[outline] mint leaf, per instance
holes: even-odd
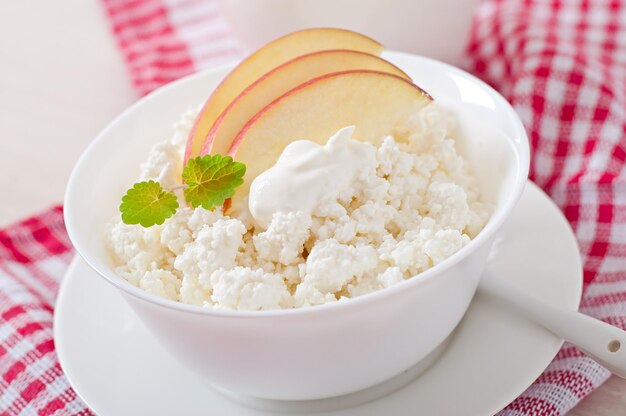
[[[195,208],[201,206],[208,210],[224,204],[225,200],[233,196],[236,188],[243,183],[243,177],[247,167],[242,163],[233,161],[232,157],[216,154],[197,157],[189,160],[183,170],[182,175],[183,181],[187,186],[184,191],[186,201]]]
[[[127,224],[139,224],[144,227],[149,227],[156,224],[162,224],[165,220],[174,214],[179,205],[176,196],[171,192],[162,190],[160,183],[151,180],[137,183],[123,196],[120,208],[122,221]]]

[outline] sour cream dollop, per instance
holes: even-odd
[[[330,138],[324,146],[308,140],[296,140],[289,144],[283,151],[275,165],[255,178],[252,183],[249,194],[249,211],[259,225],[266,228],[270,224],[273,214],[277,212],[286,212],[303,211],[309,214],[316,214],[316,208],[330,200],[336,200],[340,194],[350,186],[361,168],[375,163],[375,149],[372,145],[352,140],[355,126],[349,126],[341,129]]]

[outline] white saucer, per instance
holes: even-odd
[[[201,378],[179,365],[159,346],[114,289],[77,257],[69,268],[60,290],[54,320],[55,343],[62,368],[79,396],[99,415],[227,415],[260,416],[274,413],[249,407],[228,398],[207,385]],[[357,407],[316,414],[337,416],[392,415],[445,415],[483,416],[495,413],[525,390],[546,367],[560,348],[562,341],[543,329],[517,315],[479,290],[468,311],[440,358],[416,380],[392,394]],[[484,278],[501,278],[555,305],[577,309],[582,288],[582,272],[577,246],[568,224],[553,203],[534,184],[529,183],[519,204],[500,234]]]

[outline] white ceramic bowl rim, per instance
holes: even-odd
[[[464,71],[448,64],[426,57],[394,51],[393,54],[413,56],[456,73],[473,82],[495,99],[498,105],[502,105],[515,125],[515,129],[523,140],[514,149],[518,163],[514,186],[503,203],[499,204],[497,208],[482,231],[463,248],[439,264],[409,279],[397,283],[389,287],[346,300],[308,307],[288,309],[280,309],[257,311],[245,311],[205,308],[158,297],[132,285],[119,276],[113,277],[94,266],[95,262],[90,252],[83,249],[85,245],[73,219],[76,214],[71,200],[77,196],[74,189],[79,181],[78,173],[85,168],[86,156],[95,150],[100,142],[106,139],[108,131],[121,119],[145,102],[193,78],[202,76],[206,73],[232,68],[236,61],[182,78],[156,90],[140,99],[124,111],[105,127],[83,152],[71,173],[65,193],[64,210],[64,219],[69,236],[76,250],[89,265],[110,283],[132,296],[162,307],[188,313],[229,318],[266,318],[280,316],[324,313],[351,307],[383,298],[388,297],[413,285],[419,285],[437,276],[474,252],[500,228],[521,196],[528,177],[529,161],[529,150],[527,134],[521,121],[512,107],[497,91],[479,79]]]

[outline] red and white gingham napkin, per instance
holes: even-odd
[[[583,312],[626,329],[626,0],[484,0],[478,9],[468,50],[467,67],[501,91],[514,105],[529,132],[533,154],[530,177],[550,194],[566,215],[576,233],[584,263],[585,290],[581,308]],[[60,206],[0,231],[0,415],[41,415],[92,414],[69,386],[63,375],[55,354],[51,326],[55,292],[73,254],[64,228]],[[214,0],[102,0],[120,48],[126,59],[134,85],[141,94],[182,76],[239,57],[239,49]],[[499,416],[561,416],[608,378],[609,372],[570,345],[565,345],[551,364],[532,386],[501,412]]]
[[[133,83],[141,95],[145,94],[162,85],[194,72],[234,60],[241,57],[239,46],[221,13],[216,0],[102,0],[110,19],[112,30],[129,68]]]
[[[88,415],[92,414],[69,385],[63,374],[55,353],[52,332],[52,319],[54,300],[58,285],[74,253],[64,227],[61,207],[55,207],[40,215],[31,218],[0,231],[0,415],[64,415],[69,414]]]

